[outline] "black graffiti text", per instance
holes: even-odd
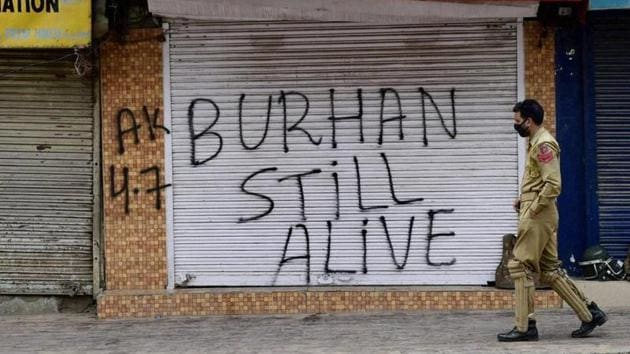
[[[297,195],[300,202],[300,212],[302,221],[308,221],[308,199],[305,191],[308,179],[320,174],[324,171],[319,167],[299,173],[295,174],[284,175],[277,179],[277,183],[293,180],[295,181]],[[241,223],[258,220],[268,215],[273,211],[275,203],[272,196],[267,195],[260,192],[255,192],[247,188],[248,183],[261,174],[275,172],[282,172],[276,167],[268,167],[256,171],[248,175],[241,184],[241,191],[246,194],[254,196],[267,201],[268,205],[264,211],[256,215],[246,217],[242,216],[238,218],[238,222]],[[419,197],[403,199],[396,190],[394,178],[394,173],[391,169],[387,155],[384,153],[380,153],[380,160],[382,161],[383,169],[388,176],[386,188],[389,190],[393,205],[406,205],[423,202],[424,198]],[[360,212],[369,212],[380,209],[386,209],[391,206],[384,204],[370,205],[364,204],[364,198],[363,194],[360,161],[356,156],[353,156],[354,172],[357,201],[357,207]],[[340,216],[340,201],[339,196],[341,192],[339,182],[339,177],[337,172],[332,172],[331,177],[333,184],[330,188],[334,190],[335,198],[335,208],[334,212],[336,221]],[[338,166],[337,161],[331,161],[330,166],[334,168]]]
[[[200,98],[192,101],[189,106],[188,111],[188,123],[191,151],[190,160],[192,166],[200,166],[217,157],[222,150],[223,146],[223,137],[218,133],[211,130],[218,121],[220,117],[220,110],[216,103],[213,100]],[[211,105],[214,110],[215,115],[211,123],[200,132],[197,134],[195,127],[195,109],[198,104],[203,104],[203,103]],[[214,136],[216,148],[213,153],[201,160],[197,159],[197,141],[206,136]]]
[[[237,100],[239,144],[245,151],[253,151],[263,148],[269,135],[270,123],[274,116],[282,122],[282,140],[281,151],[287,154],[291,152],[289,137],[293,135],[302,137],[313,146],[320,146],[325,139],[329,139],[331,148],[336,150],[341,144],[338,136],[339,124],[347,124],[351,123],[356,125],[356,139],[361,145],[368,142],[364,134],[364,122],[366,118],[364,92],[361,88],[356,89],[356,114],[348,115],[339,115],[336,101],[338,92],[332,87],[329,91],[328,109],[330,113],[327,118],[330,136],[316,136],[305,127],[305,123],[320,117],[310,114],[312,100],[305,94],[295,90],[273,92],[267,95],[264,117],[260,118],[255,115],[245,118],[246,105],[252,105],[246,93],[242,93]],[[413,117],[420,117],[422,126],[421,139],[424,146],[429,146],[427,127],[430,112],[434,111],[443,129],[448,137],[455,139],[457,135],[457,125],[455,92],[454,88],[449,91],[450,100],[451,122],[447,123],[444,107],[440,107],[430,93],[423,86],[417,89],[418,100],[411,111],[403,105],[401,95],[395,88],[387,87],[378,90],[379,111],[374,113],[378,118],[378,136],[371,140],[380,146],[387,144],[385,130],[389,125],[396,126],[398,141],[404,141],[409,134],[404,122],[413,118],[407,113],[414,113]],[[193,167],[203,165],[219,157],[224,145],[224,138],[217,126],[221,116],[221,108],[212,98],[194,98],[188,105],[188,124],[191,153],[190,162]],[[137,145],[137,132],[140,126],[134,119],[124,119],[127,112],[122,112],[119,117],[119,145],[123,152],[122,139],[125,135],[132,135]],[[245,138],[249,121],[253,122],[264,118],[264,129],[254,129],[257,138]],[[206,142],[204,146],[212,146],[200,156],[198,142],[202,140]],[[202,118],[212,121],[199,131],[196,123]],[[154,120],[148,120],[151,124],[150,134],[156,128],[164,128],[156,124]],[[289,114],[290,109],[301,113],[294,115]],[[143,114],[148,118],[150,114],[145,110]],[[203,112],[210,111],[210,116],[205,116]]]
[[[401,255],[397,255],[392,239],[394,235],[390,234],[385,215],[378,217],[383,229],[382,235],[369,235],[366,229],[369,219],[363,220],[360,234],[356,238],[360,240],[361,254],[361,269],[333,269],[331,264],[334,247],[334,223],[331,219],[326,221],[327,238],[326,247],[326,255],[324,260],[323,269],[323,274],[354,274],[359,273],[368,274],[369,254],[370,250],[367,243],[367,237],[384,237],[390,254],[393,268],[397,271],[403,271],[407,265],[410,259],[424,258],[429,266],[434,267],[450,266],[456,262],[456,257],[447,262],[433,262],[430,257],[431,243],[438,236],[455,236],[454,232],[439,234],[432,233],[435,225],[435,215],[443,213],[452,213],[454,209],[443,209],[435,210],[431,209],[426,214],[429,221],[428,231],[424,239],[417,240],[420,235],[414,227],[416,216],[411,216],[406,237],[405,247]],[[288,263],[304,259],[304,270],[306,285],[310,285],[312,268],[311,245],[313,241],[307,225],[300,223],[289,227],[273,282],[274,286],[283,267]],[[293,256],[287,256],[295,236],[293,232],[299,228],[304,238],[304,250]],[[424,255],[415,255],[410,252],[413,241],[426,243]],[[351,235],[344,235],[345,242]],[[349,262],[346,256],[344,264]],[[292,249],[298,249],[294,245]]]
[[[116,117],[117,138],[118,146],[118,153],[121,155],[125,153],[125,138],[128,134],[132,136],[134,145],[139,145],[141,141],[139,133],[143,125],[139,123],[133,111],[128,108],[123,108],[118,111]],[[155,108],[153,114],[150,114],[147,106],[143,106],[141,112],[144,120],[147,127],[150,140],[156,140],[156,130],[160,130],[170,135],[170,130],[159,123],[159,108]]]
[[[109,170],[109,192],[112,199],[123,198],[123,208],[126,215],[130,213],[131,207],[131,203],[130,192],[137,196],[143,191],[142,186],[147,179],[139,176],[148,175],[153,175],[151,187],[144,190],[145,193],[151,194],[155,194],[155,209],[159,211],[162,207],[162,191],[172,185],[170,184],[161,184],[161,175],[160,168],[156,165],[140,169],[139,173],[133,173],[127,165],[118,163],[120,164],[111,164]],[[140,145],[142,141],[140,134],[145,123],[148,134],[149,140],[156,141],[158,130],[166,134],[170,134],[170,130],[159,123],[160,110],[156,107],[151,113],[146,106],[142,106],[141,113],[144,123],[139,123],[133,111],[128,108],[122,108],[117,112],[115,121],[117,142],[118,143],[117,150],[120,159],[126,153],[125,140],[129,140],[128,136],[131,138],[134,145]],[[131,179],[135,177],[135,181]]]

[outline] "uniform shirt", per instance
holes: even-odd
[[[540,127],[536,134],[530,138],[525,169],[522,180],[521,195],[521,201],[531,201],[532,203],[529,209],[536,215],[547,206],[554,203],[561,191],[561,181],[559,155],[560,151],[559,145],[553,136],[544,128]]]

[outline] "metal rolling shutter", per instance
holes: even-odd
[[[432,25],[368,25],[344,23],[282,22],[171,23],[169,55],[172,134],[172,156],[174,268],[175,283],[180,286],[247,286],[347,284],[351,285],[406,284],[484,284],[492,279],[501,255],[501,235],[516,230],[516,217],[510,206],[517,193],[517,138],[512,128],[511,108],[517,97],[517,62],[516,23],[506,21]],[[302,130],[287,132],[289,152],[284,152],[283,104],[279,100],[281,90],[302,92],[311,103],[305,119],[298,125],[322,143],[313,145]],[[220,118],[204,136],[191,140],[188,109],[195,99],[211,99],[220,109]],[[398,121],[384,123],[383,144],[379,145],[381,105],[381,89],[394,88],[400,96],[403,113],[404,140],[399,140]],[[427,96],[425,105],[428,146],[424,144],[420,86],[433,97],[451,134],[453,130],[450,89],[454,89],[457,135],[451,140]],[[364,142],[360,142],[358,120],[336,121],[337,148],[332,148],[330,89],[334,89],[335,116],[358,115],[358,88],[362,89]],[[194,135],[200,134],[214,121],[215,109],[206,101],[197,101],[192,110]],[[264,134],[267,114],[268,95],[272,95],[268,135],[256,150],[245,150],[240,141],[238,111],[241,94],[246,94],[242,107],[245,144],[253,148]],[[304,99],[291,94],[286,96],[288,128],[304,113]],[[252,218],[268,209],[268,199],[241,191],[241,185],[253,172],[273,167],[245,182],[245,190],[271,198],[275,204],[272,213],[251,222],[239,223],[239,218]],[[454,236],[433,237],[429,254],[432,265],[427,262],[429,210],[453,209],[452,213],[435,214],[432,234],[455,232]],[[398,199],[425,198],[420,203],[396,204],[391,195],[383,152],[388,160]],[[385,205],[389,208],[359,211],[355,156],[360,166],[363,205],[368,206]],[[384,119],[399,114],[393,92],[385,90]],[[191,141],[195,141],[196,160],[205,160],[217,150],[218,138],[214,133],[221,135],[223,146],[216,158],[195,167],[191,161]],[[304,214],[297,179],[279,179],[321,168],[321,172],[303,178]],[[335,172],[339,180],[340,218],[336,220]],[[310,273],[306,274],[307,262],[307,247],[301,222],[309,232]],[[408,227],[415,216],[407,259]],[[385,234],[381,217],[385,218],[391,243]],[[333,221],[329,244],[327,220]],[[290,227],[293,235],[284,253]],[[456,259],[453,265],[436,265]],[[367,230],[364,247],[362,229]]]
[[[45,61],[50,61],[68,53],[52,51],[6,51],[0,52],[0,75],[21,68],[16,73],[0,78],[0,293],[17,294],[89,294],[92,290],[92,225],[93,177],[92,168],[93,102],[91,81],[79,79],[75,73],[72,56],[64,60],[41,65]]]
[[[600,242],[612,256],[622,259],[626,256],[630,245],[630,84],[630,15],[616,17],[610,16],[596,17],[593,26],[593,35],[595,78],[595,108],[597,132],[597,151]]]

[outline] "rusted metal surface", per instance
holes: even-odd
[[[165,17],[210,20],[239,20],[243,19],[262,20],[297,20],[340,21],[387,24],[396,24],[439,22],[445,19],[502,18],[535,17],[539,1],[499,1],[451,0],[429,1],[403,0],[346,0],[342,1],[330,0],[289,1],[285,0],[215,0],[211,1],[199,0],[148,0],[149,9],[153,14]]]

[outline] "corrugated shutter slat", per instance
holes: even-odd
[[[74,58],[42,64],[68,53],[55,51],[28,51],[6,50],[0,52],[0,75],[21,68],[16,72],[0,79],[0,293],[15,294],[71,294],[92,292],[92,278],[93,144],[93,102],[91,81],[78,79],[74,71]]]
[[[516,217],[510,206],[517,193],[517,140],[511,125],[511,108],[516,99],[517,78],[516,22],[499,20],[431,25],[369,25],[345,23],[283,22],[222,22],[214,23],[175,21],[171,23],[169,51],[172,137],[173,213],[174,262],[176,283],[181,286],[243,286],[306,285],[305,234],[298,224],[303,224],[309,231],[310,285],[483,284],[492,279],[501,255],[501,236],[516,229]],[[223,142],[219,156],[200,166],[191,166],[190,103],[197,99],[211,99],[219,107],[220,117],[210,131],[220,134]],[[284,124],[281,91],[298,91],[309,99],[308,113],[300,125],[319,145],[313,144],[304,132],[296,129],[287,133],[288,152],[284,152]],[[357,115],[359,109],[357,89],[361,89],[364,143],[360,142],[358,120],[337,121],[335,127],[337,146],[333,149],[332,138],[330,89],[334,89],[334,109],[336,117]],[[202,100],[193,109],[194,134],[198,134],[214,122],[215,109]],[[298,121],[305,109],[304,99],[295,94],[287,96],[287,128]],[[195,140],[196,159],[203,160],[217,151],[217,136],[205,135]],[[272,94],[269,125],[265,140],[255,151],[243,148],[239,131],[239,99],[245,93],[242,108],[243,139],[248,146],[256,145],[265,131],[268,97]],[[455,237],[441,236],[431,240],[430,259],[433,263],[456,261],[453,265],[427,265],[429,210],[441,210],[433,222],[433,234],[455,232]],[[264,198],[241,191],[241,185],[253,172],[273,168],[247,181],[245,189],[273,199],[274,211],[257,220],[239,223],[239,218],[250,218],[264,212],[270,204]],[[385,119],[398,115],[396,97],[390,87],[401,97],[404,139],[400,141],[397,121],[384,122],[382,144],[379,144],[381,108]],[[423,141],[422,98],[420,86],[429,93],[444,117],[447,132],[427,95],[425,99],[427,147]],[[355,157],[360,167],[363,206],[387,205],[387,209],[359,210]],[[397,199],[425,198],[419,202],[397,205],[391,194],[385,158],[389,165]],[[322,171],[303,178],[304,202],[296,179],[281,180],[290,175],[315,170]],[[451,88],[454,92],[457,134],[453,140],[447,133],[453,131]],[[339,181],[340,216],[337,221],[334,173]],[[410,219],[415,217],[407,262],[405,258]],[[293,233],[284,258],[299,257],[280,264],[290,227]],[[384,217],[390,237],[389,243],[380,216]],[[332,229],[329,248],[327,221],[331,221]]]
[[[630,16],[624,15],[616,18],[605,16],[595,19],[593,27],[594,64],[595,68],[595,94],[596,108],[598,183],[600,243],[614,257],[622,259],[626,256],[630,245],[630,164],[630,86],[630,71],[628,65],[630,58]]]

